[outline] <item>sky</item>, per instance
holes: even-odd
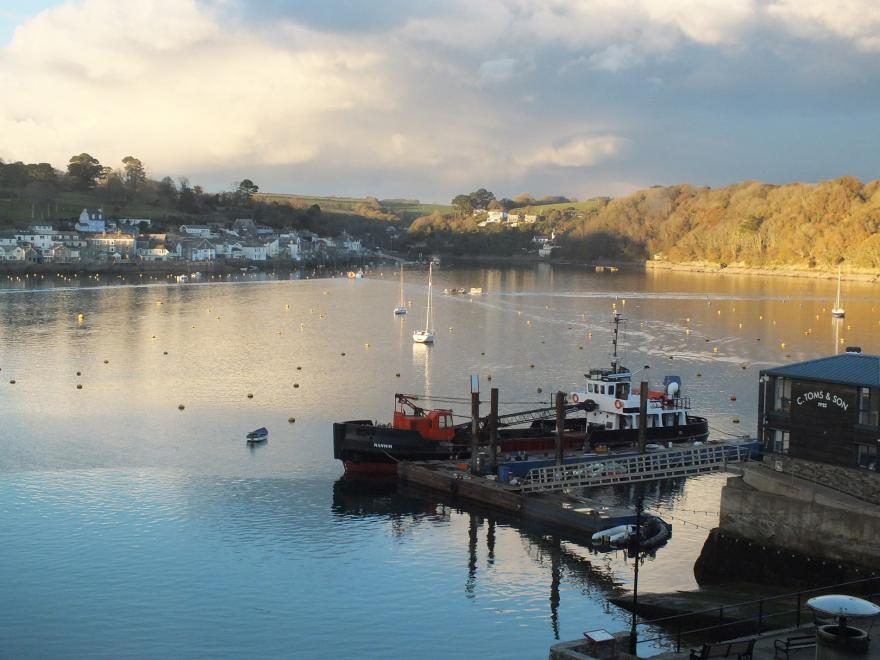
[[[63,170],[71,155],[86,151],[113,168],[128,154],[142,159],[151,177],[185,177],[209,190],[224,190],[249,177],[265,192],[406,198],[448,203],[454,195],[485,187],[500,197],[518,195],[616,196],[654,185],[685,183],[717,187],[743,180],[816,181],[848,174],[867,180],[878,178],[880,85],[880,4],[874,0],[264,0],[80,0],[63,2],[0,0],[0,159],[49,163]]]

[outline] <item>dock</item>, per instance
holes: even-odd
[[[469,474],[467,464],[451,462],[401,462],[398,466],[398,477],[403,484],[429,489],[462,500],[501,511],[518,519],[559,529],[574,539],[590,542],[593,533],[622,524],[631,524],[636,520],[633,512],[626,509],[601,509],[583,498],[578,498],[562,493],[539,493],[527,495],[518,488],[489,477]]]

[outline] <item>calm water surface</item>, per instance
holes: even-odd
[[[831,322],[834,282],[676,274],[603,274],[544,267],[436,271],[436,346],[412,345],[410,333],[423,323],[426,273],[407,272],[408,317],[393,318],[399,285],[392,270],[359,280],[250,281],[175,285],[69,287],[67,282],[42,280],[36,285],[0,279],[0,584],[0,657],[194,657],[543,658],[552,642],[579,637],[587,628],[628,628],[628,616],[607,601],[630,587],[633,563],[621,554],[595,554],[577,545],[379,484],[368,487],[343,480],[341,465],[331,459],[331,422],[351,418],[390,419],[395,391],[465,397],[470,373],[500,388],[502,402],[547,402],[551,391],[576,387],[587,367],[607,365],[612,303],[627,317],[623,361],[634,370],[648,364],[655,383],[666,373],[680,374],[696,411],[709,417],[715,437],[754,432],[757,372],[765,366],[826,355],[850,343],[880,352],[875,287],[845,283],[846,320]],[[717,517],[722,475],[649,485],[648,505],[674,524],[673,539],[644,564],[639,583],[645,591],[693,588],[692,564]],[[248,449],[243,434],[262,425],[271,431],[267,445]],[[483,287],[480,297],[443,295],[444,287]],[[599,494],[610,505],[631,501],[628,488]]]

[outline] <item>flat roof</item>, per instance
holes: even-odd
[[[778,376],[866,387],[880,388],[880,356],[857,353],[845,353],[843,354],[821,358],[763,370],[759,373],[773,376]]]

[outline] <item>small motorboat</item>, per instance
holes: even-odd
[[[593,544],[618,546],[626,543],[635,532],[637,526],[629,524],[625,524],[599,531],[592,535],[592,540]]]
[[[246,437],[248,443],[254,443],[266,441],[268,437],[268,431],[264,426],[247,434]]]

